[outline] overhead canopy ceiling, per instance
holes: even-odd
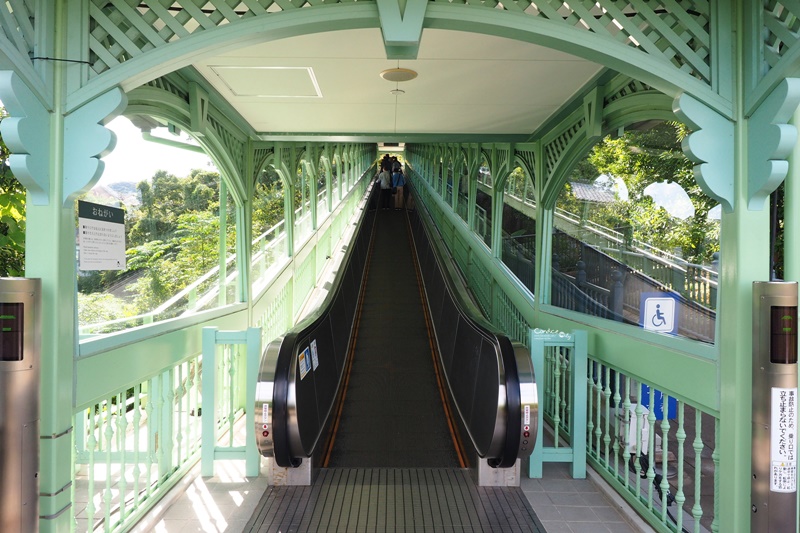
[[[424,30],[417,60],[387,60],[380,29],[361,29],[308,35],[269,42],[206,58],[193,65],[264,139],[309,135],[321,137],[354,134],[372,134],[399,139],[419,134],[441,135],[443,140],[456,135],[527,135],[533,132],[602,70],[601,66],[565,53],[518,41],[473,33],[428,29]],[[381,71],[398,66],[416,71],[419,77],[405,82],[389,82],[380,77]],[[402,89],[403,93],[393,94],[392,89]]]

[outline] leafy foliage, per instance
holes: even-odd
[[[595,146],[587,158],[575,169],[573,179],[590,182],[602,173],[622,179],[628,188],[629,198],[608,204],[592,204],[587,214],[589,220],[622,232],[629,241],[635,238],[667,251],[680,251],[684,258],[695,263],[708,263],[719,249],[719,223],[708,218],[709,211],[716,206],[716,202],[704,194],[695,180],[692,171],[693,163],[684,156],[680,144],[688,132],[683,124],[671,122],[663,122],[643,130],[631,129],[618,138],[607,137]],[[662,207],[657,206],[644,192],[648,185],[660,182],[675,182],[687,192],[695,211],[694,215],[684,220],[673,217]],[[559,198],[558,207],[579,214],[583,209],[568,188]]]
[[[10,152],[0,136],[0,276],[24,276],[25,244],[25,227],[26,195],[25,190],[11,172],[8,166],[8,159]],[[0,120],[7,116],[6,110],[0,107]]]

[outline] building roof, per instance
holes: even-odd
[[[596,186],[590,183],[572,181],[574,182],[570,182],[574,196],[578,199],[592,202],[603,203],[610,203],[615,201],[615,197],[613,191],[605,188]]]

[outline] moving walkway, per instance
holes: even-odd
[[[537,531],[537,521],[519,490],[479,485],[518,484],[519,460],[529,455],[536,436],[537,392],[528,351],[494,329],[481,316],[439,240],[434,225],[423,210],[379,210],[374,190],[323,307],[264,350],[255,399],[258,450],[288,472],[286,479],[309,487],[272,487],[248,526],[259,531],[306,525],[297,530],[350,531],[354,523],[383,524],[390,531],[401,524],[425,527],[508,527],[522,531]]]

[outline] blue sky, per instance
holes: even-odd
[[[102,159],[105,164],[105,169],[100,183],[105,184],[123,181],[137,182],[150,178],[159,170],[164,170],[179,177],[185,177],[193,169],[197,168],[207,170],[215,169],[210,158],[206,155],[170,147],[144,140],[139,129],[132,125],[128,119],[120,117],[110,122],[108,126],[117,136],[116,147],[111,153]],[[164,128],[158,128],[151,133],[156,136],[165,137],[188,143],[189,139],[185,134],[179,136],[173,136]]]

